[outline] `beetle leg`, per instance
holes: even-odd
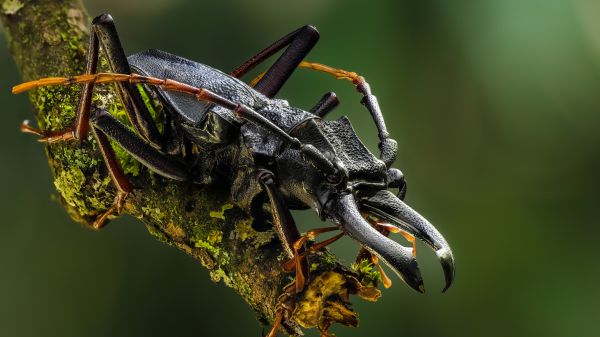
[[[92,133],[97,141],[103,158],[110,175],[111,179],[117,190],[113,203],[110,207],[93,222],[92,227],[95,229],[101,229],[106,223],[108,216],[114,213],[120,213],[126,198],[133,189],[133,185],[128,180],[119,164],[114,151],[106,135],[94,128],[92,128]]]
[[[169,178],[177,180],[187,180],[188,176],[184,168],[175,161],[169,158],[151,146],[135,133],[122,124],[106,111],[98,110],[92,114],[91,118],[92,128],[92,133],[97,141],[103,158],[115,187],[118,189],[112,206],[96,219],[92,225],[93,228],[98,229],[102,228],[105,224],[108,216],[114,213],[120,213],[127,197],[134,188],[122,170],[117,159],[108,137],[112,138],[118,144],[127,152],[144,165],[156,173]]]
[[[371,254],[371,260],[373,264],[377,267],[381,277],[382,281],[383,284],[385,288],[390,288],[392,284],[391,280],[384,271],[380,264],[377,256],[373,254]]]
[[[304,247],[294,247],[294,243],[300,239],[300,235],[290,211],[286,204],[284,199],[279,191],[276,183],[274,174],[270,171],[265,169],[259,169],[257,172],[257,179],[263,188],[267,193],[272,210],[275,230],[282,244],[283,250],[289,258],[294,259],[295,256],[304,252]],[[284,287],[283,293],[279,296],[276,308],[276,316],[272,328],[266,337],[275,337],[279,328],[285,321],[291,317],[295,304],[296,294],[300,292],[298,289],[298,276],[304,280],[304,275],[308,275],[308,266],[305,260],[297,268],[296,280]]]
[[[268,195],[272,210],[275,230],[282,244],[284,250],[288,257],[296,262],[296,277],[295,285],[296,293],[301,292],[308,275],[308,266],[306,262],[296,257],[304,252],[304,246],[296,243],[302,239],[291,214],[287,206],[283,197],[277,187],[274,174],[266,169],[260,169],[257,174],[257,178]]]
[[[293,259],[296,271],[296,293],[300,293],[303,289],[306,282],[306,278],[302,266],[303,258],[310,252],[319,250],[330,244],[344,235],[342,234],[320,243],[318,247],[311,247],[308,251],[304,252],[304,246],[306,241],[315,239],[316,235],[336,230],[339,230],[339,227],[335,226],[333,227],[319,228],[311,230],[294,242],[293,247],[294,251],[294,255]]]
[[[239,66],[230,73],[231,76],[239,78],[255,67],[263,62],[268,58],[287,46],[288,47],[272,66],[264,73],[254,86],[256,90],[271,98],[278,92],[301,62],[315,45],[319,38],[319,34],[315,27],[306,25],[286,35],[269,46]]]
[[[143,100],[139,91],[135,84],[127,83],[117,83],[116,87],[118,96],[119,96],[129,120],[136,130],[141,136],[155,147],[160,148],[161,142],[161,137],[157,127],[152,118],[148,109]],[[110,71],[117,73],[128,74],[132,74],[131,69],[124,52],[113,20],[111,16],[107,14],[102,14],[93,19],[91,27],[91,39],[98,40],[102,50],[107,60]],[[94,58],[96,63],[98,56],[98,48],[96,47],[94,51],[94,55],[88,55],[88,65],[93,61],[89,58]],[[84,86],[84,93],[89,93],[90,100],[93,83],[89,83]],[[88,68],[87,74],[95,73],[95,68],[93,72]]]
[[[283,322],[291,317],[296,304],[296,295],[294,283],[290,283],[284,287],[282,294],[279,296],[275,310],[276,314],[273,324],[269,332],[265,337],[275,337],[277,333]]]
[[[323,241],[310,245],[307,250],[297,255],[300,259],[304,259],[307,255],[318,251],[322,249],[336,241],[345,235],[344,233],[340,233],[332,237]],[[284,263],[284,269],[286,272],[290,272],[294,271],[296,265],[296,261],[295,257]],[[331,230],[340,229],[337,227],[331,227],[330,226]]]
[[[319,117],[323,118],[340,104],[339,100],[334,92],[329,92],[324,95],[321,99],[314,107],[310,109],[310,112]]]
[[[74,139],[75,139],[73,130],[70,128],[66,130],[60,131],[43,131],[37,128],[35,128],[29,125],[29,120],[24,120],[20,126],[20,131],[24,133],[28,133],[36,135],[40,137],[38,140],[39,142],[52,143]]]
[[[173,158],[163,153],[156,149],[106,111],[102,110],[97,110],[91,117],[91,123],[96,130],[112,139],[134,158],[147,168],[160,175],[167,178],[179,181],[185,181],[191,179],[184,165]]]

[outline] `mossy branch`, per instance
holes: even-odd
[[[121,162],[137,188],[127,201],[124,211],[143,221],[151,234],[167,244],[184,251],[210,270],[213,281],[222,281],[237,292],[252,308],[262,323],[272,322],[277,299],[283,286],[291,281],[291,277],[282,271],[283,252],[273,231],[257,232],[250,225],[252,220],[230,201],[228,189],[173,182],[150,173],[117,149]],[[66,76],[84,73],[88,36],[89,17],[78,0],[50,1],[0,0],[0,16],[11,52],[24,80],[53,76]],[[94,141],[90,138],[81,142],[65,142],[46,146],[46,153],[62,203],[74,220],[87,225],[112,204],[114,189]],[[326,328],[336,322],[353,326],[357,325],[357,316],[347,302],[348,294],[357,294],[374,301],[380,292],[371,284],[367,286],[360,284],[361,275],[368,275],[363,280],[377,279],[370,268],[361,265],[358,273],[339,264],[331,254],[325,252],[311,256],[312,281],[308,289],[301,295],[288,332],[299,332],[298,326]],[[80,86],[40,88],[29,93],[39,126],[45,130],[59,130],[71,126],[80,94]],[[95,96],[94,104],[117,114],[121,109],[109,85]]]

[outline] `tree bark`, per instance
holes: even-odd
[[[274,231],[257,232],[251,227],[252,219],[233,204],[227,188],[174,182],[154,175],[117,149],[122,166],[137,188],[127,200],[124,212],[139,218],[156,238],[187,253],[210,270],[211,277],[215,282],[222,281],[237,292],[257,314],[259,321],[265,324],[273,321],[277,299],[283,287],[293,279],[280,268],[285,257]],[[0,16],[10,50],[24,81],[51,76],[66,76],[84,73],[90,19],[78,0],[29,0],[0,0]],[[307,328],[316,326],[323,329],[336,322],[353,326],[357,326],[357,315],[351,308],[347,300],[349,294],[357,294],[369,300],[376,300],[379,296],[376,271],[364,266],[357,271],[343,266],[327,251],[311,256],[311,283],[299,297],[296,311],[286,327],[289,333],[300,333],[299,326]],[[112,204],[115,191],[94,140],[90,138],[81,142],[63,142],[46,146],[46,153],[62,203],[73,219],[82,223],[89,224]],[[44,130],[60,130],[70,126],[73,121],[80,93],[80,86],[55,86],[36,89],[29,93],[38,124]],[[123,113],[112,86],[98,86],[92,103],[117,114]]]

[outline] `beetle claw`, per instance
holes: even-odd
[[[375,215],[385,221],[398,225],[400,229],[409,233],[409,234],[422,240],[430,246],[435,252],[442,266],[445,278],[445,288],[441,291],[445,292],[450,287],[453,282],[455,274],[455,266],[454,257],[450,247],[444,238],[432,224],[390,192],[386,190],[378,192],[369,198],[362,200],[361,207],[368,212]]]
[[[359,242],[364,248],[387,264],[405,283],[415,290],[422,293],[424,292],[424,287],[422,278],[417,261],[413,255],[413,250],[403,246],[385,236],[377,230],[362,217],[352,194],[347,194],[332,203],[330,211],[333,213],[335,220],[339,222],[344,231],[351,237]]]

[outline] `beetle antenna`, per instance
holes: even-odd
[[[104,73],[97,73],[95,74],[87,74],[68,77],[50,77],[27,82],[15,86],[11,89],[14,94],[18,94],[35,88],[56,85],[66,85],[91,83],[100,84],[104,83],[125,82],[135,84],[140,83],[154,85],[162,88],[166,90],[182,92],[195,96],[199,100],[208,101],[222,106],[233,111],[237,116],[255,124],[265,129],[277,137],[292,148],[299,150],[310,163],[328,176],[335,181],[339,171],[329,159],[319,150],[311,144],[304,144],[296,138],[291,136],[285,131],[268,119],[249,107],[244,105],[235,103],[207,89],[196,87],[170,79],[162,79],[134,74]]]

